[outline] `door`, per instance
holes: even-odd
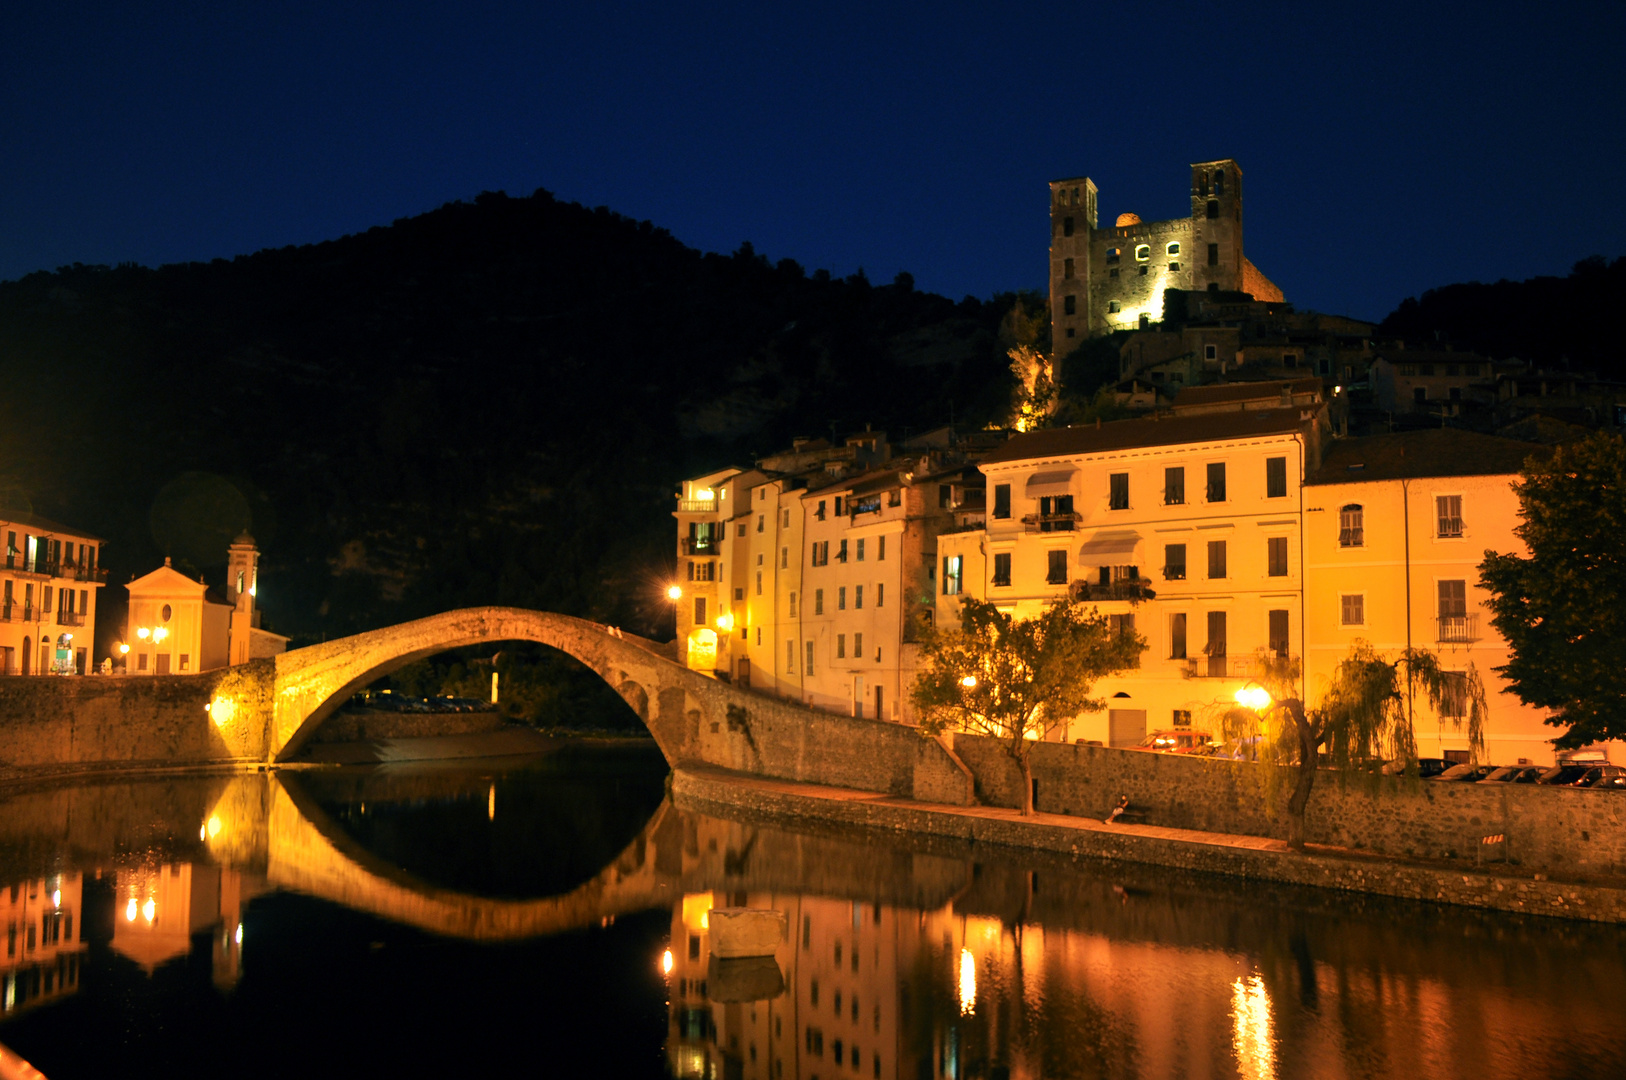
[[[748,658],[739,658],[738,663],[737,684],[745,689],[751,687],[751,666]]]
[[[159,675],[166,675],[170,673],[170,654],[166,653],[158,653],[156,660],[156,673]]]
[[[30,674],[30,669],[32,653],[32,639],[26,636],[23,641],[22,650],[22,667],[21,674],[26,675]]]
[[[853,684],[853,717],[860,718],[864,717],[865,699],[865,688],[863,676],[855,676]]]
[[[1143,741],[1147,733],[1146,710],[1113,709],[1109,711],[1109,747],[1133,747]]]

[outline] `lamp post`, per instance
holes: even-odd
[[[1324,716],[1311,721],[1301,700],[1295,697],[1288,697],[1277,700],[1262,686],[1250,681],[1235,692],[1234,697],[1238,704],[1257,714],[1264,721],[1277,710],[1287,713],[1293,725],[1299,752],[1298,772],[1292,793],[1287,803],[1289,832],[1288,843],[1291,848],[1302,851],[1304,844],[1304,817],[1318,762],[1319,747],[1324,737]]]

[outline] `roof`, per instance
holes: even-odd
[[[1307,486],[1411,478],[1511,474],[1519,472],[1528,456],[1549,457],[1551,447],[1457,429],[1428,429],[1409,432],[1333,440],[1323,447],[1323,466],[1306,481]]]
[[[102,538],[81,529],[31,514],[10,510],[0,510],[0,522],[23,526],[46,534],[58,533],[103,543]]]
[[[1198,415],[1126,420],[1092,426],[1044,429],[1015,436],[982,460],[983,465],[1099,453],[1117,450],[1308,432],[1314,421],[1315,410],[1305,407],[1207,413]]]
[[[1322,382],[1318,377],[1294,380],[1274,380],[1258,382],[1221,384],[1183,388],[1176,397],[1174,403],[1176,408],[1279,398],[1285,386],[1292,395],[1319,393],[1323,390]]]

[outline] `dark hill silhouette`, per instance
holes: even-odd
[[[769,262],[746,246],[731,256],[695,252],[651,224],[558,201],[542,190],[525,199],[490,194],[332,242],[159,268],[74,266],[0,285],[0,366],[7,387],[0,415],[0,496],[107,537],[111,604],[123,604],[122,582],[171,553],[179,566],[218,574],[233,530],[251,527],[265,552],[262,605],[281,632],[326,636],[476,602],[536,606],[654,631],[666,613],[658,589],[672,562],[672,497],[678,478],[776,449],[792,436],[874,424],[900,434],[956,418],[975,427],[1002,415],[1011,386],[996,328],[1011,298],[958,302],[915,290],[906,274],[887,287]],[[117,624],[104,607],[101,655]]]
[[[1626,378],[1626,356],[1619,347],[1617,317],[1626,306],[1626,256],[1610,262],[1595,255],[1576,264],[1567,277],[1543,276],[1522,281],[1474,282],[1450,285],[1425,292],[1421,298],[1408,298],[1380,324],[1379,335],[1417,341],[1447,340],[1497,359],[1516,357],[1543,365],[1593,371],[1606,378]]]

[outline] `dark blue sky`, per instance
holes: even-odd
[[[67,263],[204,259],[335,237],[489,190],[535,190],[653,220],[697,248],[730,251],[747,239],[766,255],[882,281],[907,268],[921,287],[957,296],[1044,285],[1048,179],[1088,173],[1100,186],[1103,218],[1131,209],[1148,219],[1187,213],[1188,162],[1234,156],[1246,171],[1247,254],[1301,306],[1379,318],[1404,296],[1451,281],[1561,273],[1586,254],[1625,255],[1626,6],[1611,0],[1538,5],[1365,3],[1323,10],[1300,4],[785,5],[337,3],[284,4],[154,3],[9,5],[0,12],[0,280]]]

